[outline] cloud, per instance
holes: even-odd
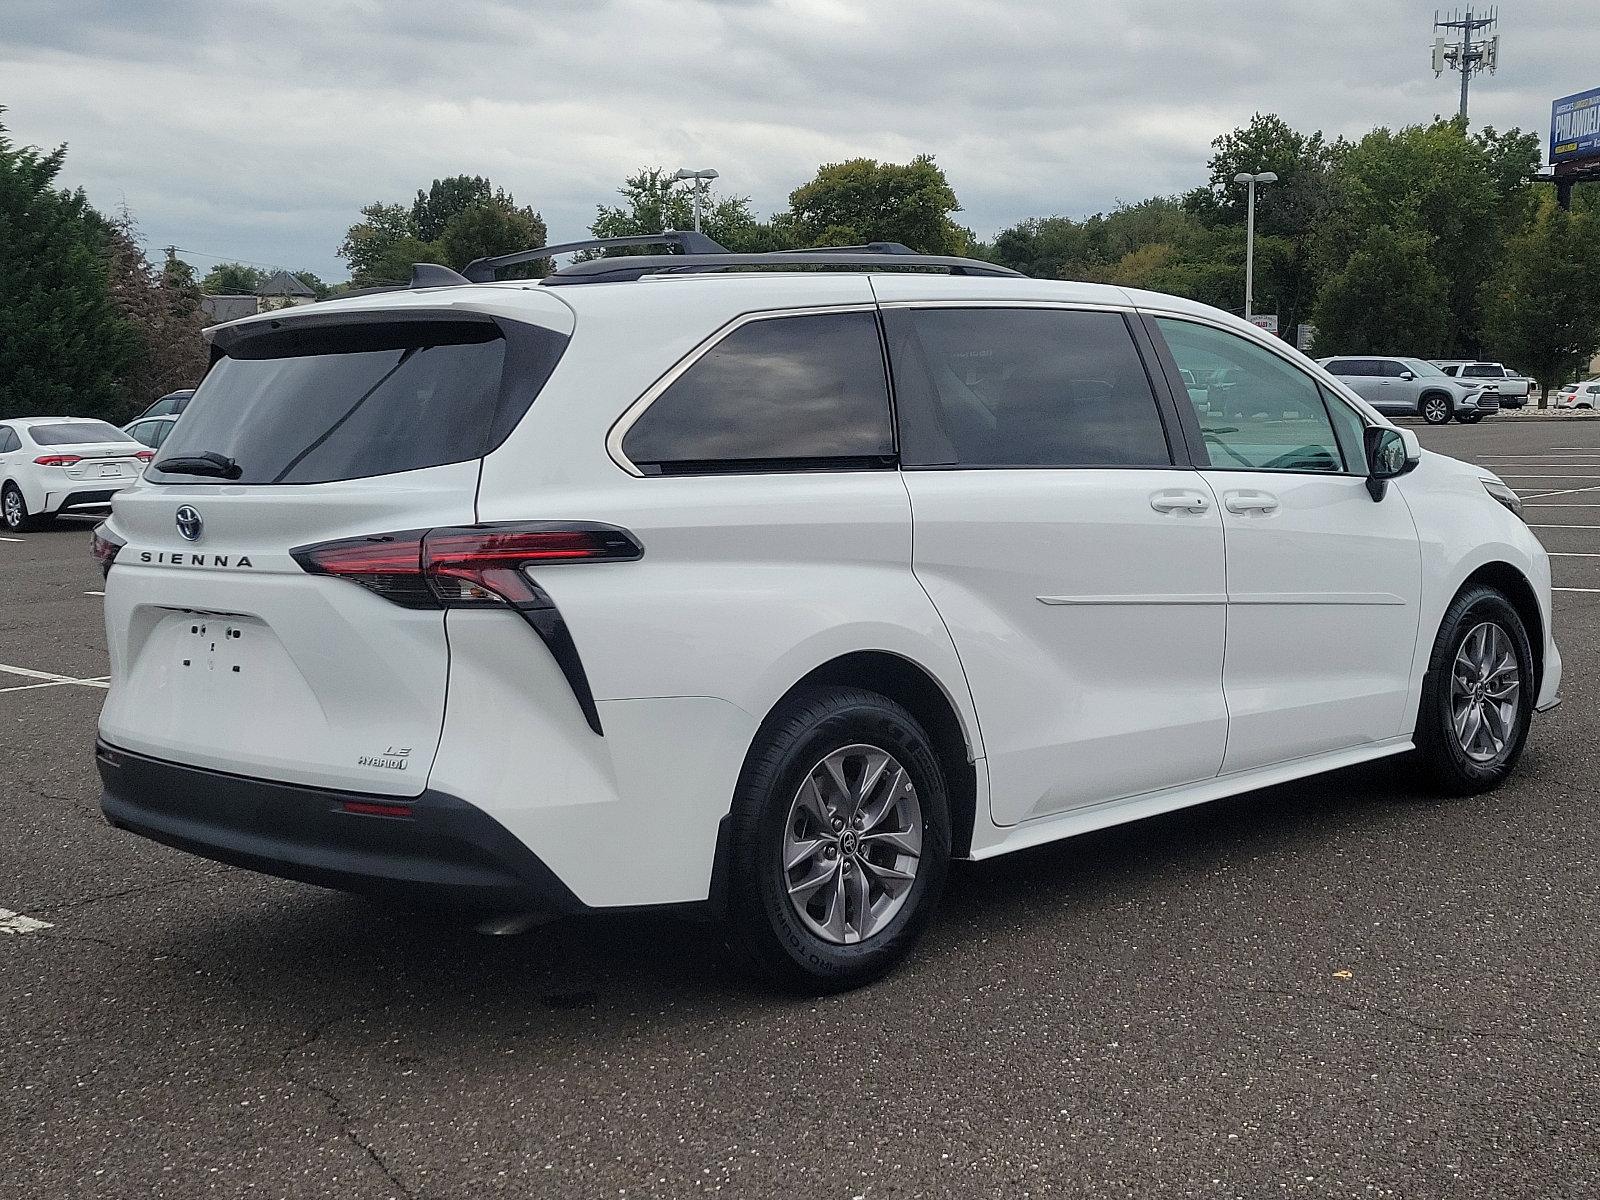
[[[578,236],[627,173],[642,165],[716,165],[726,186],[771,212],[822,163],[860,155],[897,160],[933,152],[966,205],[961,220],[985,235],[1029,215],[1079,215],[1201,182],[1211,138],[1262,111],[1276,111],[1297,127],[1350,135],[1454,111],[1454,79],[1434,79],[1428,65],[1431,13],[1381,0],[1352,0],[1337,8],[1233,2],[1085,4],[1048,0],[457,0],[81,1],[7,0],[0,56],[0,103],[17,141],[71,144],[65,176],[105,209],[126,201],[152,243],[343,275],[333,251],[364,202],[405,199],[437,175],[480,172],[542,211],[555,238]],[[1474,81],[1473,123],[1543,129],[1551,97],[1594,85],[1581,4],[1529,0],[1505,14],[1501,73]]]

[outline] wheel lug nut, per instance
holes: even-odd
[[[842,818],[836,816],[832,820],[832,826],[837,831],[842,830],[844,823]]]
[[[828,860],[832,860],[836,858],[838,854],[838,851],[836,847],[830,845],[824,849],[824,857]]]

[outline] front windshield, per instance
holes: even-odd
[[[1432,364],[1423,360],[1413,359],[1408,359],[1399,360],[1419,376],[1446,376],[1445,372]]]

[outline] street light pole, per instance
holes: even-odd
[[[672,177],[673,181],[692,181],[693,228],[697,232],[701,232],[702,186],[708,187],[710,181],[719,177],[719,173],[713,169],[692,170],[685,168],[677,171]]]
[[[1253,316],[1253,252],[1255,191],[1257,183],[1276,183],[1278,178],[1274,172],[1265,172],[1253,174],[1241,172],[1235,176],[1235,183],[1247,183],[1247,247],[1245,289],[1245,316],[1248,321]]]

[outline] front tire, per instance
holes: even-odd
[[[39,527],[39,520],[29,513],[25,500],[19,488],[13,483],[7,483],[0,491],[0,523],[9,531],[15,533],[26,532]]]
[[[1521,617],[1503,594],[1491,588],[1475,585],[1458,596],[1446,612],[1430,657],[1414,738],[1425,776],[1435,788],[1447,795],[1471,795],[1502,785],[1521,757],[1529,728],[1536,687],[1531,645]]]
[[[1472,425],[1480,422],[1485,414],[1479,413],[1459,415],[1456,419],[1459,423],[1467,425]]]
[[[796,992],[833,992],[860,986],[886,973],[907,955],[933,915],[948,873],[950,835],[948,788],[926,732],[906,709],[884,696],[858,688],[826,686],[801,688],[774,711],[758,732],[736,790],[731,816],[728,930],[730,945],[766,980]]]
[[[1425,422],[1430,425],[1443,425],[1449,422],[1451,415],[1451,404],[1448,397],[1438,394],[1431,394],[1422,399],[1420,407],[1420,414]]]

